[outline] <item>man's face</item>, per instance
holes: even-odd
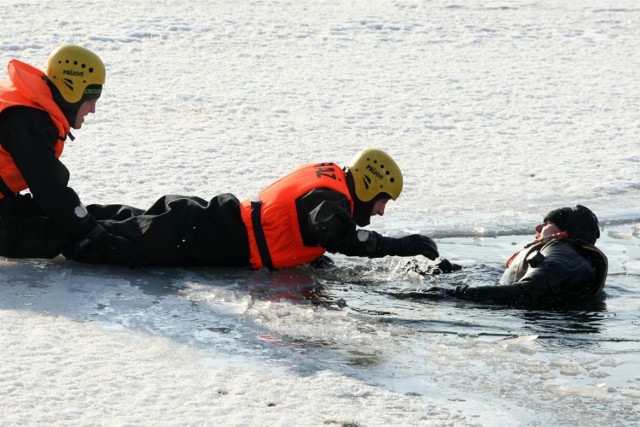
[[[375,202],[375,203],[372,210],[371,216],[378,215],[383,216],[388,199],[383,199]]]
[[[72,127],[75,129],[79,129],[81,128],[85,118],[89,113],[95,113],[95,109],[97,101],[97,99],[92,99],[83,102],[79,108],[76,116],[76,120]]]
[[[554,223],[550,221],[546,221],[545,223],[539,224],[535,227],[536,234],[535,236],[536,240],[546,239],[557,233],[560,233],[562,230],[557,227]]]

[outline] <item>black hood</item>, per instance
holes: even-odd
[[[347,181],[347,185],[354,204],[354,208],[353,219],[359,227],[364,227],[370,224],[371,217],[374,206],[377,201],[384,199],[390,199],[389,195],[385,193],[380,193],[370,201],[364,202],[358,199],[355,190],[354,179],[348,168],[345,168],[345,170]]]
[[[51,91],[53,99],[59,107],[68,121],[70,127],[74,127],[75,125],[77,114],[81,104],[80,102],[73,104],[65,100],[58,89],[50,80],[46,79],[46,81]]]

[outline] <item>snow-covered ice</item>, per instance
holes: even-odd
[[[43,69],[50,52],[64,42],[82,44],[99,53],[107,67],[107,82],[96,110],[66,147],[62,159],[71,171],[71,185],[86,203],[125,203],[145,208],[162,194],[214,195],[230,191],[243,200],[299,164],[320,161],[348,162],[363,146],[375,146],[390,152],[405,174],[405,191],[371,227],[390,236],[419,231],[437,237],[443,255],[461,261],[499,262],[512,250],[510,238],[488,242],[482,236],[517,236],[527,232],[549,209],[582,203],[594,210],[605,226],[601,248],[612,257],[610,311],[619,297],[634,298],[640,268],[637,223],[640,219],[640,120],[640,7],[636,0],[562,2],[543,0],[208,1],[88,0],[80,3],[37,0],[4,0],[0,28],[0,67],[14,57]],[[259,273],[161,271],[144,278],[130,272],[51,261],[4,261],[0,262],[0,419],[4,425],[522,425],[536,424],[547,408],[542,402],[558,402],[550,414],[568,425],[575,413],[614,425],[633,425],[640,399],[637,374],[629,376],[630,366],[637,367],[637,342],[611,343],[612,329],[627,337],[637,317],[620,326],[620,313],[603,311],[578,319],[525,319],[516,337],[508,335],[514,319],[457,306],[411,308],[354,285],[330,287],[352,310],[264,298],[270,285],[284,289],[316,282],[305,270],[271,278]],[[581,324],[607,336],[575,351],[544,341],[555,333],[541,327]],[[368,275],[353,261],[341,259],[356,276],[385,274],[390,289],[397,278],[392,261],[366,264]],[[370,313],[386,307],[403,321],[387,323]],[[469,324],[469,339],[445,321],[447,315]],[[320,366],[315,370],[303,363],[305,355]],[[610,414],[591,402],[610,403]],[[484,341],[498,331],[501,340]],[[537,404],[526,407],[527,394]],[[465,381],[451,379],[464,371]]]

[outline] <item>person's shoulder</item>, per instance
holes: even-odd
[[[39,123],[51,124],[53,127],[53,123],[49,115],[46,111],[36,108],[18,105],[19,106],[12,106],[4,109],[0,114],[0,120],[9,122],[14,126],[24,123],[28,124]]]
[[[597,247],[593,244],[580,240],[568,240],[567,245],[571,246],[572,249],[581,256],[588,259],[590,261],[595,264],[608,264],[608,259],[606,255]]]
[[[299,213],[307,213],[320,208],[324,211],[350,211],[350,205],[348,200],[344,194],[327,188],[316,188],[311,190],[303,196],[297,198],[295,202]]]
[[[315,188],[310,191],[304,196],[306,197],[308,196],[314,198],[323,200],[338,201],[347,200],[346,196],[342,193],[338,191],[326,188]]]
[[[545,243],[540,249],[540,252],[547,258],[551,257],[556,258],[571,258],[580,256],[580,252],[576,246],[575,242],[568,239],[553,239]]]
[[[2,147],[7,150],[19,149],[30,150],[31,142],[39,141],[43,143],[46,138],[46,143],[53,145],[57,142],[58,136],[58,131],[50,116],[45,111],[34,108],[22,106],[12,106],[0,112],[0,131]]]
[[[582,241],[570,239],[555,239],[543,247],[541,251],[547,264],[553,263],[553,265],[561,266],[566,265],[591,265],[602,271],[606,271],[608,262],[607,257],[597,248],[593,245]]]

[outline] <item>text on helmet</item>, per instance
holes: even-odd
[[[368,164],[366,166],[367,171],[368,170],[377,177],[377,178],[382,180],[384,178],[382,173],[378,172],[376,168]]]
[[[70,70],[63,70],[63,74],[65,75],[78,76],[84,76],[84,72],[82,71],[76,71],[72,69],[68,69]]]

